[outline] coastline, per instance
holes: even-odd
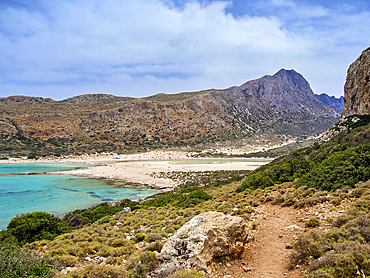
[[[63,171],[64,174],[89,176],[114,180],[119,180],[131,183],[142,184],[154,189],[165,191],[172,191],[178,184],[178,183],[170,179],[156,177],[156,174],[162,172],[183,171],[181,172],[200,171],[236,170],[253,170],[269,161],[270,160],[260,160],[260,162],[252,161],[247,161],[243,159],[245,161],[239,161],[222,159],[201,159],[193,160],[185,160],[157,161],[124,161],[113,163],[103,166],[99,166],[76,170],[67,171]]]
[[[67,163],[74,164],[97,165],[92,167],[71,170],[55,171],[45,173],[47,174],[63,174],[85,176],[106,179],[119,182],[120,181],[127,183],[137,184],[162,191],[170,191],[174,189],[178,183],[170,179],[156,177],[158,173],[162,172],[181,171],[185,172],[194,171],[242,170],[253,170],[264,164],[272,160],[258,158],[254,159],[235,158],[231,159],[199,158],[193,158],[192,153],[180,151],[151,151],[149,152],[125,155],[109,154],[99,154],[40,159],[36,160],[20,159],[10,159],[5,161],[1,161],[0,163]]]

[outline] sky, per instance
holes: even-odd
[[[307,79],[316,94],[324,93],[338,97],[344,94],[343,89],[349,65],[359,57],[362,51],[370,46],[370,2],[366,0],[234,0],[227,1],[197,0],[0,0],[0,97],[19,95],[49,97],[57,100],[88,93],[106,93],[118,96],[143,97],[160,93],[175,93],[236,86],[265,75],[272,75],[282,68],[296,70]]]

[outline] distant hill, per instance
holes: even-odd
[[[340,115],[320,102],[313,93],[308,82],[298,72],[282,69],[272,76],[267,75],[255,80],[249,81],[241,85],[222,90],[213,89],[197,92],[190,92],[175,94],[161,94],[139,99],[100,94],[91,94],[73,97],[62,101],[54,101],[50,99],[17,96],[0,99],[0,135],[2,139],[0,145],[3,155],[21,150],[34,150],[44,155],[89,152],[98,152],[109,151],[122,152],[171,146],[181,146],[245,138],[266,134],[305,136],[321,133],[329,128],[339,119]]]
[[[333,96],[328,96],[327,94],[323,93],[319,95],[315,94],[318,100],[324,104],[325,106],[330,108],[337,112],[337,113],[342,114],[344,105],[344,97],[342,96],[339,98],[337,98]]]

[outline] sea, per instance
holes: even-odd
[[[114,201],[124,199],[136,199],[149,196],[158,193],[156,190],[143,188],[121,188],[106,180],[65,174],[43,174],[44,172],[69,170],[84,167],[92,167],[91,165],[50,163],[0,163],[0,230],[4,230],[12,218],[23,213],[38,211],[48,212],[57,215],[62,215],[73,210],[87,208],[102,202],[109,201]],[[19,174],[20,173],[40,173],[38,174]]]

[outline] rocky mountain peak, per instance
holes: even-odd
[[[272,76],[274,77],[278,77],[285,78],[287,82],[292,84],[293,86],[301,88],[306,90],[309,92],[311,91],[310,86],[308,82],[301,74],[297,72],[294,69],[290,70],[282,69],[277,72],[277,73]]]
[[[370,115],[370,47],[364,50],[358,59],[350,65],[347,73],[347,77],[344,89],[345,91],[344,103],[344,107],[342,117],[343,118],[354,115]]]
[[[311,98],[314,98],[314,94],[312,90],[311,89],[310,85],[306,79],[299,73],[292,69],[293,70],[280,69],[273,77],[277,77],[281,76],[286,79],[286,83],[290,84],[303,92],[307,93]]]
[[[267,75],[261,78],[244,83],[240,88],[243,91],[247,94],[269,103],[270,107],[279,110],[288,110],[296,112],[303,111],[309,111],[309,113],[318,115],[322,113],[328,113],[335,117],[340,115],[331,110],[329,111],[323,107],[322,103],[317,100],[309,84],[305,78],[294,70],[281,69],[275,74],[271,76]]]

